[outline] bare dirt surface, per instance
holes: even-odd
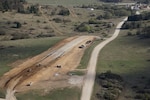
[[[73,76],[71,76],[67,75],[68,72],[74,70],[78,65],[84,52],[85,48],[89,46],[92,42],[91,43],[87,43],[87,41],[92,41],[97,37],[93,36],[74,36],[76,37],[71,37],[64,40],[57,44],[53,47],[46,51],[34,57],[29,59],[21,64],[17,66],[8,72],[3,75],[0,79],[0,87],[8,89],[7,90],[6,100],[15,100],[14,93],[16,92],[20,92],[32,89],[51,89],[59,87],[64,87],[68,86],[72,84],[77,84],[81,83],[82,79],[82,78],[75,77],[71,79],[71,83],[67,82],[70,80],[67,80]],[[77,83],[73,82],[75,81],[78,80],[78,82]],[[83,46],[82,48],[78,48],[81,46]]]
[[[107,39],[94,48],[94,49],[92,53],[91,58],[88,65],[88,71],[86,77],[85,75],[85,79],[82,91],[81,100],[90,100],[92,92],[95,79],[95,76],[96,72],[95,72],[97,61],[98,55],[100,51],[101,51],[103,47],[113,40],[119,35],[120,29],[123,24],[127,19],[126,17],[125,19],[118,24],[114,33],[113,36]]]

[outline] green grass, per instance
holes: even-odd
[[[94,47],[100,43],[100,40],[96,41],[94,41],[92,45],[88,48],[86,49],[82,58],[78,67],[76,68],[79,69],[86,69],[91,56],[92,50],[93,52]]]
[[[4,90],[1,90],[0,88],[0,98],[5,98],[5,94]]]
[[[35,55],[39,54],[44,51],[51,47],[52,46],[56,43],[64,38],[65,37],[51,37],[53,38],[48,38],[32,39],[27,39],[12,41],[2,41],[1,40],[0,45],[3,45],[7,47],[8,48],[2,49],[0,51],[0,76],[12,68],[9,66],[12,62],[23,59],[35,56]]]
[[[99,59],[97,65],[97,71],[96,69],[97,74],[104,73],[102,72],[110,71],[113,73],[121,75],[124,79],[125,82],[127,86],[131,87],[135,85],[142,85],[146,84],[147,80],[149,80],[150,78],[150,72],[149,74],[150,66],[150,61],[147,60],[150,60],[150,50],[149,46],[150,42],[150,39],[139,39],[139,37],[135,36],[126,36],[127,31],[122,31],[118,38],[113,41],[106,46],[104,47],[99,56]],[[98,91],[100,87],[99,87],[97,83],[95,81],[95,86],[94,88],[92,100],[97,100],[95,97],[95,95]],[[128,95],[132,96],[132,94],[128,93],[124,93],[124,95]],[[141,79],[141,77],[146,77],[143,79]],[[141,82],[142,80],[142,84]]]
[[[149,59],[150,55],[148,51],[149,50],[149,46],[150,40],[146,39],[139,39],[138,37],[134,36],[125,36],[127,35],[122,33],[119,38],[118,38],[111,43],[106,46],[102,51],[99,56],[99,58],[97,66],[97,72],[99,73],[107,71],[107,70],[111,70],[113,72],[118,73],[124,75],[129,74],[134,71],[135,71],[136,73],[140,67],[140,70],[144,68],[148,67],[148,66],[150,62],[146,61]],[[137,67],[138,69],[136,69]]]
[[[54,90],[47,94],[42,96],[42,90],[39,92],[33,92],[22,94],[17,94],[17,99],[20,100],[79,100],[80,98],[80,91],[82,91],[78,88],[62,88],[64,89],[60,89]]]
[[[69,73],[69,74],[81,76],[82,76],[86,73],[83,71],[72,71],[70,72]]]
[[[85,4],[98,3],[98,1],[96,0],[26,0],[30,3],[37,3],[41,4],[54,5],[80,5]]]

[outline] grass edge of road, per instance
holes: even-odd
[[[80,90],[81,92],[80,88],[76,87],[65,87],[67,88],[55,89],[53,90],[45,94],[44,95],[45,90],[39,90],[22,94],[17,94],[16,96],[18,100],[72,100],[70,99],[75,100],[79,100],[80,98],[80,93],[81,95]]]
[[[102,40],[97,40],[93,42],[90,47],[87,48],[84,53],[81,59],[79,66],[78,65],[77,69],[86,69],[91,56],[91,54],[93,50]]]

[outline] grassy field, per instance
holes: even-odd
[[[33,92],[22,94],[18,94],[17,97],[18,100],[79,100],[80,98],[80,91],[82,91],[78,88],[65,88],[63,89],[58,89],[51,92],[45,95],[42,95],[42,91],[38,92]]]
[[[129,100],[134,100],[135,92],[132,88],[132,87],[136,87],[141,88],[145,86],[147,86],[146,85],[150,79],[150,72],[149,74],[150,68],[150,44],[150,39],[139,39],[139,37],[135,36],[127,36],[127,31],[122,31],[119,37],[115,40],[109,44],[101,51],[97,65],[97,71],[96,69],[97,74],[104,73],[102,72],[110,71],[113,73],[121,75],[123,78],[127,89],[124,90],[124,97],[121,97]],[[92,100],[99,100],[96,98],[96,94],[100,88],[98,85],[98,83],[95,83]],[[126,97],[131,97],[129,98],[125,98]]]
[[[86,68],[88,64],[87,62],[89,62],[91,54],[95,46],[99,44],[100,42],[100,40],[97,41],[96,41],[87,49],[86,49],[82,58],[78,67],[76,68],[81,69],[86,69]]]
[[[54,5],[79,5],[86,4],[99,3],[97,0],[26,0],[30,3],[37,3],[41,4]]]
[[[12,41],[1,41],[0,43],[1,47],[2,45],[6,48],[3,49],[0,49],[0,76],[12,68],[10,65],[11,63],[15,61],[24,59],[35,56],[36,55],[46,50],[52,46],[56,43],[64,38],[65,37],[54,37],[52,38],[47,38],[31,39],[27,39]]]

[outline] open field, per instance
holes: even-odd
[[[17,99],[20,100],[79,100],[80,96],[80,89],[75,87],[73,88],[69,88],[57,89],[50,92],[46,94],[43,94],[41,89],[41,91],[37,91],[35,92],[36,91],[21,94],[17,94]]]
[[[137,91],[142,90],[145,86],[145,89],[150,79],[150,72],[149,74],[150,66],[150,49],[149,45],[150,43],[150,39],[139,39],[139,37],[135,36],[127,36],[127,31],[122,31],[122,32],[118,38],[111,43],[106,46],[102,51],[99,56],[99,60],[97,66],[97,75],[98,75],[105,72],[110,71],[123,77],[125,85],[123,92],[119,98],[119,100],[133,100],[140,95],[142,95],[137,93]],[[100,87],[96,81],[95,84],[92,100],[98,100],[96,97],[96,93],[102,93],[99,91]],[[143,95],[145,95],[146,94],[141,94]],[[147,89],[149,88],[148,86]]]

